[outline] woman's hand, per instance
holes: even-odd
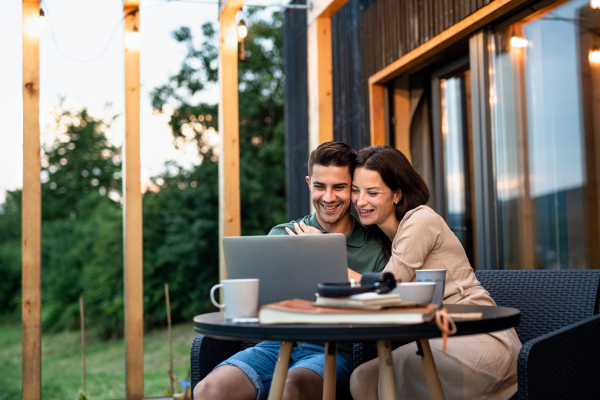
[[[294,223],[294,228],[295,232],[290,229],[287,227],[285,227],[285,230],[288,235],[298,235],[319,234],[323,234],[323,233],[320,229],[310,226],[309,226],[303,222],[300,222],[300,224],[296,223]]]

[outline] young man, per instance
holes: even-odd
[[[382,244],[378,237],[363,226],[350,214],[352,174],[357,153],[343,142],[328,142],[321,145],[310,154],[306,180],[309,186],[315,213],[296,221],[275,226],[268,235],[331,233],[341,233],[346,235],[349,277],[360,279],[360,274],[367,272],[382,271],[388,261],[383,257]],[[280,342],[262,342],[255,347],[239,352],[219,365],[194,388],[194,400],[211,400],[216,399],[241,400],[266,399],[277,359]],[[296,342],[293,347],[283,396],[283,400],[304,399],[322,399],[324,368],[324,348],[322,344]],[[337,369],[337,385],[348,384],[353,368],[352,363],[352,344],[338,345]]]

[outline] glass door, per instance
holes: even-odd
[[[472,175],[473,177],[472,149],[471,102],[470,75],[468,59],[463,58],[432,74],[433,119],[435,172],[435,206],[438,213],[443,216],[450,228],[461,242],[472,266],[476,267],[475,260]]]

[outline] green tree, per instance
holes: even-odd
[[[75,219],[79,210],[77,206],[83,196],[95,191],[103,196],[112,192],[120,198],[121,184],[121,159],[120,149],[110,143],[106,137],[106,133],[115,117],[109,120],[93,118],[84,107],[81,111],[62,110],[62,103],[54,110],[55,124],[53,128],[54,140],[43,148],[42,165],[42,219],[47,220],[66,218]]]
[[[214,141],[215,132],[218,128],[218,104],[191,103],[193,95],[217,82],[218,32],[212,24],[204,24],[202,28],[203,40],[197,45],[189,28],[184,27],[173,33],[174,39],[187,47],[188,51],[179,73],[171,77],[169,83],[152,91],[152,103],[156,110],[167,110],[166,103],[174,108],[169,124],[176,144],[191,140],[196,142],[203,163],[189,171],[180,169],[178,174],[165,174],[155,180],[159,191],[146,193],[144,200],[144,246],[146,323],[162,324],[164,320],[164,294],[160,281],[170,284],[174,320],[187,320],[195,314],[212,309],[208,297],[208,290],[218,279],[218,154]],[[282,15],[275,12],[271,21],[249,21],[249,33],[246,39],[247,62],[239,64],[240,181],[242,222],[242,235],[265,234],[275,225],[285,221],[285,163],[283,113],[284,95],[284,82],[282,52]]]
[[[285,161],[284,138],[284,93],[282,17],[281,13],[274,12],[270,21],[258,20],[255,13],[247,13],[249,32],[245,40],[247,62],[238,64],[240,145],[240,173],[242,228],[242,234],[265,234],[272,226],[285,221]],[[188,52],[179,73],[171,77],[169,84],[156,88],[152,94],[152,105],[160,111],[165,104],[175,104],[176,108],[169,122],[175,140],[191,138],[197,142],[198,148],[204,156],[204,164],[217,161],[207,143],[206,132],[211,128],[218,129],[218,112],[217,105],[202,103],[193,106],[188,99],[205,87],[205,83],[217,83],[218,32],[211,23],[202,25],[204,39],[201,45],[196,47],[191,30],[185,26],[172,34],[178,42],[186,45]]]
[[[83,295],[86,299],[86,313],[94,320],[99,331],[104,337],[122,334],[122,321],[123,311],[114,311],[113,303],[123,303],[122,210],[119,201],[121,186],[121,150],[108,141],[106,133],[115,117],[102,119],[91,116],[85,108],[78,110],[64,110],[61,103],[54,111],[55,123],[51,128],[55,139],[43,147],[42,166],[42,297],[43,301],[42,320],[45,329],[49,331],[78,327],[79,321],[79,311],[78,298]]]

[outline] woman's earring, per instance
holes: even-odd
[[[398,203],[397,199],[394,203],[396,206]]]

